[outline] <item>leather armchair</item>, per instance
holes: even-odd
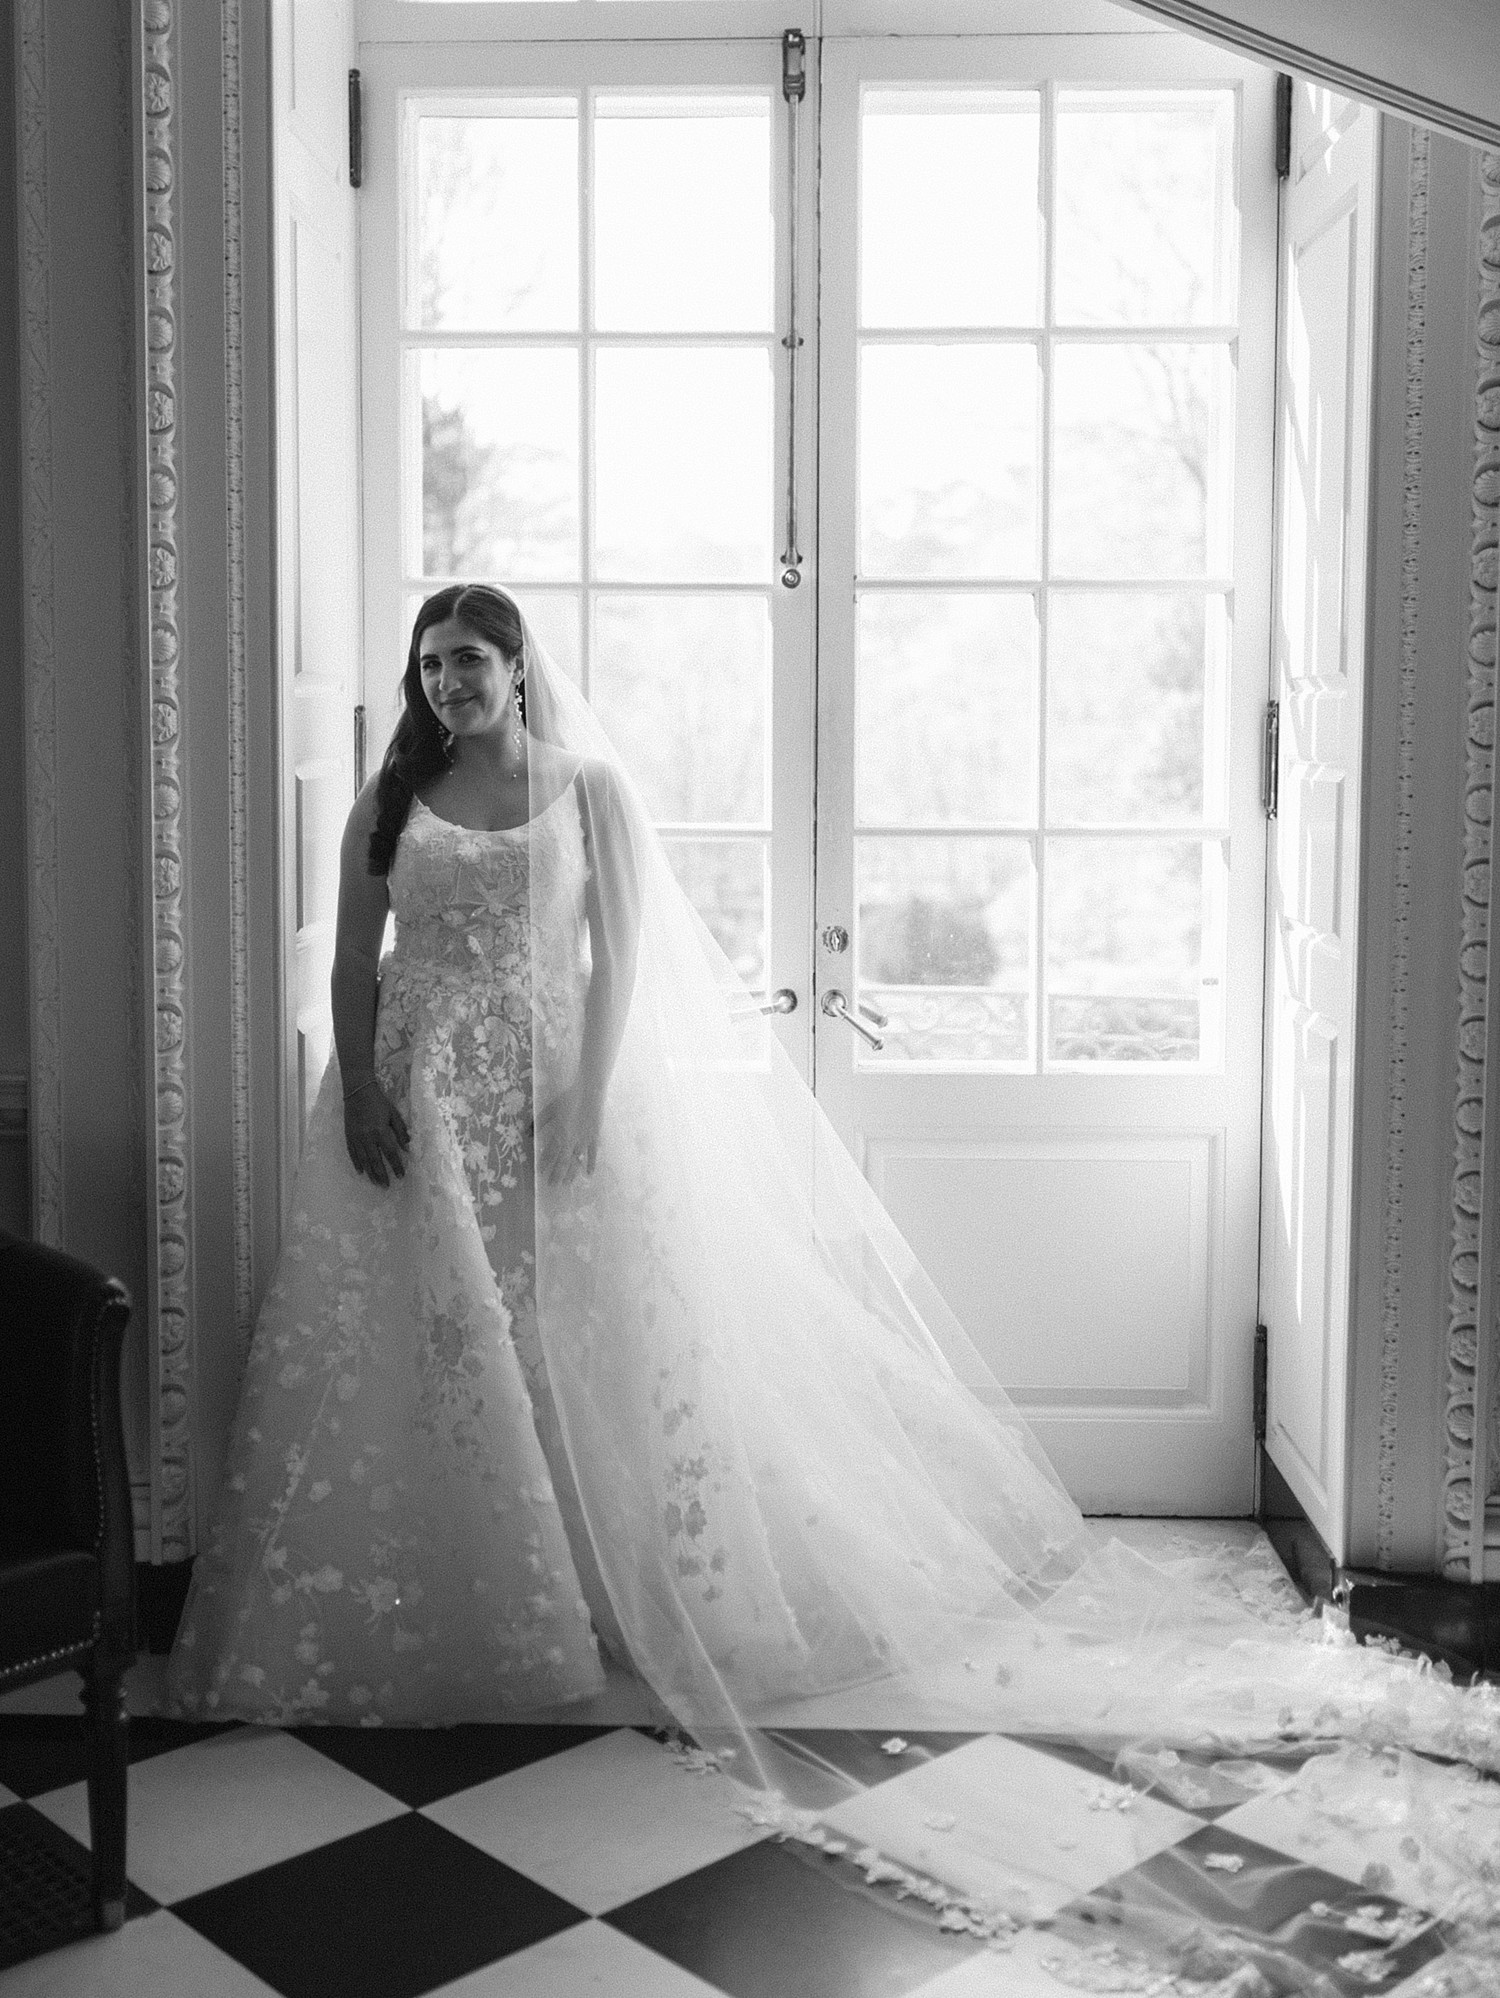
[[[74,1256],[0,1234],[0,1691],[73,1667],[82,1674],[90,1754],[88,1784],[95,1916],[100,1929],[116,1929],[124,1921],[127,1743],[122,1677],[136,1653],[133,1521],[121,1417],[119,1360],[131,1302],[122,1285]]]

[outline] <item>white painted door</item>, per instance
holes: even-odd
[[[1250,1509],[1265,855],[1258,755],[1268,652],[1276,197],[1271,76],[1173,36],[833,41],[824,49],[816,1078],[819,1099],[995,1373],[1025,1407],[1074,1497],[1094,1512],[1235,1514]],[[820,1009],[845,1003],[882,1047]]]
[[[1374,111],[1300,81],[1294,96],[1291,163],[1282,228],[1280,362],[1277,403],[1278,521],[1275,687],[1279,708],[1279,806],[1274,828],[1267,983],[1267,1066],[1262,1232],[1262,1311],[1268,1330],[1268,1451],[1337,1561],[1346,1544],[1350,1208],[1362,718],[1366,653],[1365,589],[1378,120]]]
[[[362,216],[366,628],[372,768],[394,725],[412,617],[423,595],[452,580],[487,580],[512,591],[545,643],[583,687],[641,788],[685,889],[753,992],[790,989],[800,1003],[771,1023],[804,1076],[810,1068],[814,576],[810,544],[789,588],[783,561],[788,450],[789,171],[779,41],[364,47],[368,149]],[[804,326],[798,460],[812,463],[816,327]],[[813,215],[816,125],[809,105],[798,123],[806,218]],[[804,221],[800,295],[815,296],[816,234]]]
[[[277,525],[278,661],[282,722],[283,1188],[289,1193],[305,1125],[331,1046],[330,976],[337,902],[339,841],[354,792],[354,713],[360,694],[357,279],[355,198],[348,172],[347,76],[354,59],[350,0],[277,0],[272,19],[275,95],[275,293],[277,365]]]

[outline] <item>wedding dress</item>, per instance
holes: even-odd
[[[665,852],[586,702],[527,635],[525,723],[534,743],[531,818],[512,832],[467,832],[414,802],[389,877],[397,940],[380,976],[375,1066],[412,1132],[405,1178],[385,1190],[354,1174],[344,1150],[336,1063],[325,1077],[308,1129],[291,1222],[247,1364],[215,1529],[198,1566],[168,1676],[172,1711],[197,1716],[406,1724],[488,1720],[590,1697],[603,1683],[602,1647],[713,1759],[782,1808],[818,1808],[854,1786],[808,1748],[808,1725],[1051,1731],[1160,1752],[1303,1738],[1426,1749],[1500,1770],[1500,1701],[1308,1615],[1276,1571],[1192,1557],[1163,1566],[1093,1540],[1032,1435],[919,1266],[674,881]],[[615,1056],[596,1170],[555,1184],[533,1170],[532,1113],[573,1083],[590,983],[613,994]]]

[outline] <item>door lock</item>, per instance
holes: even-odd
[[[830,924],[823,929],[821,939],[825,951],[831,954],[841,954],[847,950],[850,941],[847,929],[840,925]]]

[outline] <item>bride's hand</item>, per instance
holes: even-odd
[[[372,1079],[350,1091],[344,1098],[344,1119],[346,1146],[354,1170],[383,1188],[389,1185],[390,1172],[398,1178],[404,1177],[405,1154],[410,1142],[408,1127],[378,1081]]]
[[[593,1094],[582,1090],[576,1084],[562,1092],[535,1115],[535,1152],[538,1176],[553,1185],[571,1183],[581,1170],[591,1175],[596,1165],[603,1106]]]

